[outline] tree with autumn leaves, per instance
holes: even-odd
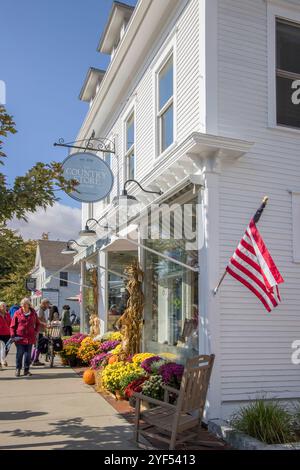
[[[68,193],[75,189],[76,182],[65,180],[61,164],[56,162],[47,163],[38,162],[22,176],[17,176],[11,186],[8,185],[5,174],[0,171],[0,299],[10,304],[20,300],[26,294],[25,285],[25,279],[33,265],[36,245],[35,241],[25,241],[14,231],[7,228],[7,222],[14,218],[26,220],[29,213],[33,213],[39,208],[46,208],[53,205],[58,199],[58,191],[64,191]],[[0,165],[4,166],[7,156],[3,149],[5,139],[17,132],[13,117],[7,113],[5,107],[0,105]]]

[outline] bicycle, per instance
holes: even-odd
[[[59,325],[53,325],[46,328],[45,335],[47,337],[48,341],[46,356],[46,361],[49,362],[50,368],[54,368],[54,361],[56,349],[56,343],[61,340],[61,326]]]

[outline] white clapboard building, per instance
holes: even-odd
[[[70,305],[70,311],[79,317],[79,308],[80,280],[80,269],[78,265],[73,265],[71,255],[62,255],[61,251],[65,248],[66,242],[44,239],[37,241],[37,247],[36,252],[35,265],[31,271],[30,277],[35,279],[36,289],[32,293],[31,299],[34,307],[38,308],[42,298],[48,298],[51,304],[57,306],[61,316],[64,304]]]
[[[262,395],[291,401],[300,397],[300,365],[292,362],[293,347],[300,338],[300,111],[298,87],[300,76],[300,0],[139,0],[134,8],[115,1],[98,48],[99,52],[111,55],[111,61],[106,71],[90,68],[79,97],[90,104],[77,140],[102,137],[111,140],[111,153],[98,153],[110,166],[114,175],[113,191],[104,201],[82,205],[82,227],[90,217],[104,225],[117,213],[119,206],[112,204],[113,198],[119,195],[127,179],[134,179],[143,187],[163,194],[144,193],[135,182],[126,184],[127,192],[147,207],[154,203],[193,204],[193,221],[198,227],[198,246],[191,244],[189,238],[181,240],[140,239],[140,246],[109,235],[91,220],[88,225],[98,233],[94,238],[76,238],[80,244],[90,243],[74,259],[81,264],[83,283],[85,270],[92,266],[98,266],[99,313],[102,331],[113,326],[114,314],[120,316],[127,302],[123,279],[99,266],[119,272],[133,259],[139,258],[145,274],[144,288],[145,298],[143,345],[145,351],[170,352],[179,360],[198,353],[214,353],[216,358],[208,396],[208,418],[228,417],[239,404]],[[270,197],[258,227],[285,281],[280,287],[282,303],[269,314],[251,292],[230,276],[226,276],[216,297],[212,293],[251,218],[265,195]],[[138,234],[156,225],[141,213],[131,220]],[[173,263],[172,258],[184,264]]]

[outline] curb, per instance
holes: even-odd
[[[241,450],[300,450],[300,442],[281,444],[268,445],[252,437],[242,433],[238,431],[232,427],[226,422],[220,419],[216,419],[208,422],[208,430],[231,445],[234,449]]]

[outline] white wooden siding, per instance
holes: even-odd
[[[127,108],[126,100],[134,96],[136,105],[136,176],[139,181],[145,177],[157,162],[155,156],[155,134],[154,130],[155,120],[155,94],[153,74],[155,63],[159,56],[168,45],[170,41],[167,34],[176,35],[176,56],[177,60],[175,66],[177,70],[177,105],[176,109],[178,133],[176,138],[178,146],[191,132],[201,129],[199,120],[200,108],[200,92],[199,77],[200,73],[199,56],[199,0],[190,0],[182,11],[177,14],[178,18],[170,23],[166,30],[161,32],[161,42],[153,45],[153,52],[148,55],[146,63],[141,64],[141,71],[144,70],[140,80],[135,89],[129,91],[128,97],[124,96],[114,123],[111,128],[107,130],[107,136],[116,134],[118,156],[120,165],[120,186],[123,182],[124,166],[124,133],[122,121]],[[104,202],[94,203],[94,217],[99,218],[105,206]],[[117,169],[116,160],[113,156],[113,172],[117,180]],[[116,193],[116,183],[111,194],[112,199]],[[94,124],[97,128],[97,118]],[[181,6],[185,5],[185,0]],[[84,209],[84,219],[86,212]]]
[[[300,337],[300,265],[293,263],[292,224],[292,199],[288,189],[300,187],[300,164],[299,153],[300,135],[290,130],[268,129],[268,88],[267,11],[266,1],[258,0],[223,0],[218,3],[218,96],[219,114],[218,119],[220,135],[239,138],[255,142],[253,150],[234,165],[224,168],[220,177],[220,270],[221,274],[263,196],[269,195],[270,201],[259,223],[259,228],[269,249],[285,280],[281,288],[282,304],[269,315],[253,294],[228,275],[220,289],[221,355],[221,392],[224,415],[228,414],[231,403],[263,395],[289,398],[300,397],[300,368],[291,362],[292,342]],[[300,6],[300,1],[294,3]]]

